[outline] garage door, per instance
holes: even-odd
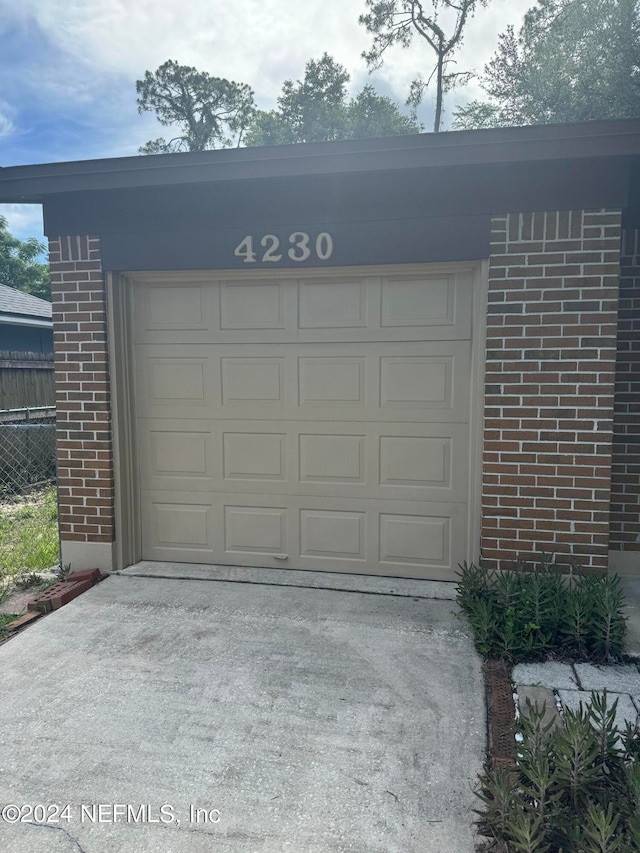
[[[144,559],[276,567],[413,577],[452,578],[458,563],[468,557],[472,272],[425,269],[402,274],[345,272],[266,275],[203,274],[144,277],[134,282],[135,391]]]

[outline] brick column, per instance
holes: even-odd
[[[549,552],[562,564],[579,563],[589,570],[606,571],[608,562],[613,410],[620,251],[620,213],[613,211],[573,211],[498,216],[493,220],[489,281],[483,483],[482,555],[487,564],[507,569],[518,559]]]
[[[640,231],[630,230],[623,235],[621,268],[615,396],[612,492],[610,538],[611,551],[625,552],[625,558],[619,561],[620,568],[628,569],[640,575]]]
[[[112,543],[114,539],[114,490],[105,293],[101,263],[99,237],[81,236],[60,236],[49,241],[50,255],[54,332],[59,500],[59,518],[63,563],[71,563],[73,569],[92,567],[112,569]]]

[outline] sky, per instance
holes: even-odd
[[[0,166],[136,155],[141,144],[166,133],[151,113],[137,113],[135,81],[170,59],[215,75],[251,85],[259,109],[273,109],[284,80],[303,78],[305,62],[328,52],[349,71],[351,95],[370,82],[380,92],[404,104],[412,80],[421,73],[427,78],[432,66],[432,55],[418,39],[406,50],[396,46],[387,52],[382,68],[370,76],[361,52],[369,47],[371,38],[357,18],[365,9],[365,0],[184,0],[180,3],[175,0],[0,0]],[[481,70],[497,47],[498,36],[510,23],[518,27],[527,9],[536,4],[533,0],[491,0],[486,8],[480,7],[466,29],[465,41],[457,56],[458,70]],[[37,205],[0,205],[0,214],[8,218],[10,231],[22,239],[33,235],[43,240],[41,207]],[[483,94],[476,80],[446,96],[445,128],[450,121],[453,108]],[[419,116],[428,129],[433,119],[434,94],[429,90]]]

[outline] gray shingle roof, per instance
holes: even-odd
[[[0,313],[23,316],[34,317],[51,320],[52,316],[52,306],[50,302],[23,292],[19,290],[0,284]]]

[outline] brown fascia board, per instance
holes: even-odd
[[[264,147],[255,147],[175,154],[139,156],[0,168],[0,203],[41,203],[48,195],[71,192],[254,179],[434,168],[474,165],[615,157],[640,157],[640,119],[625,120],[421,134],[360,140]]]

